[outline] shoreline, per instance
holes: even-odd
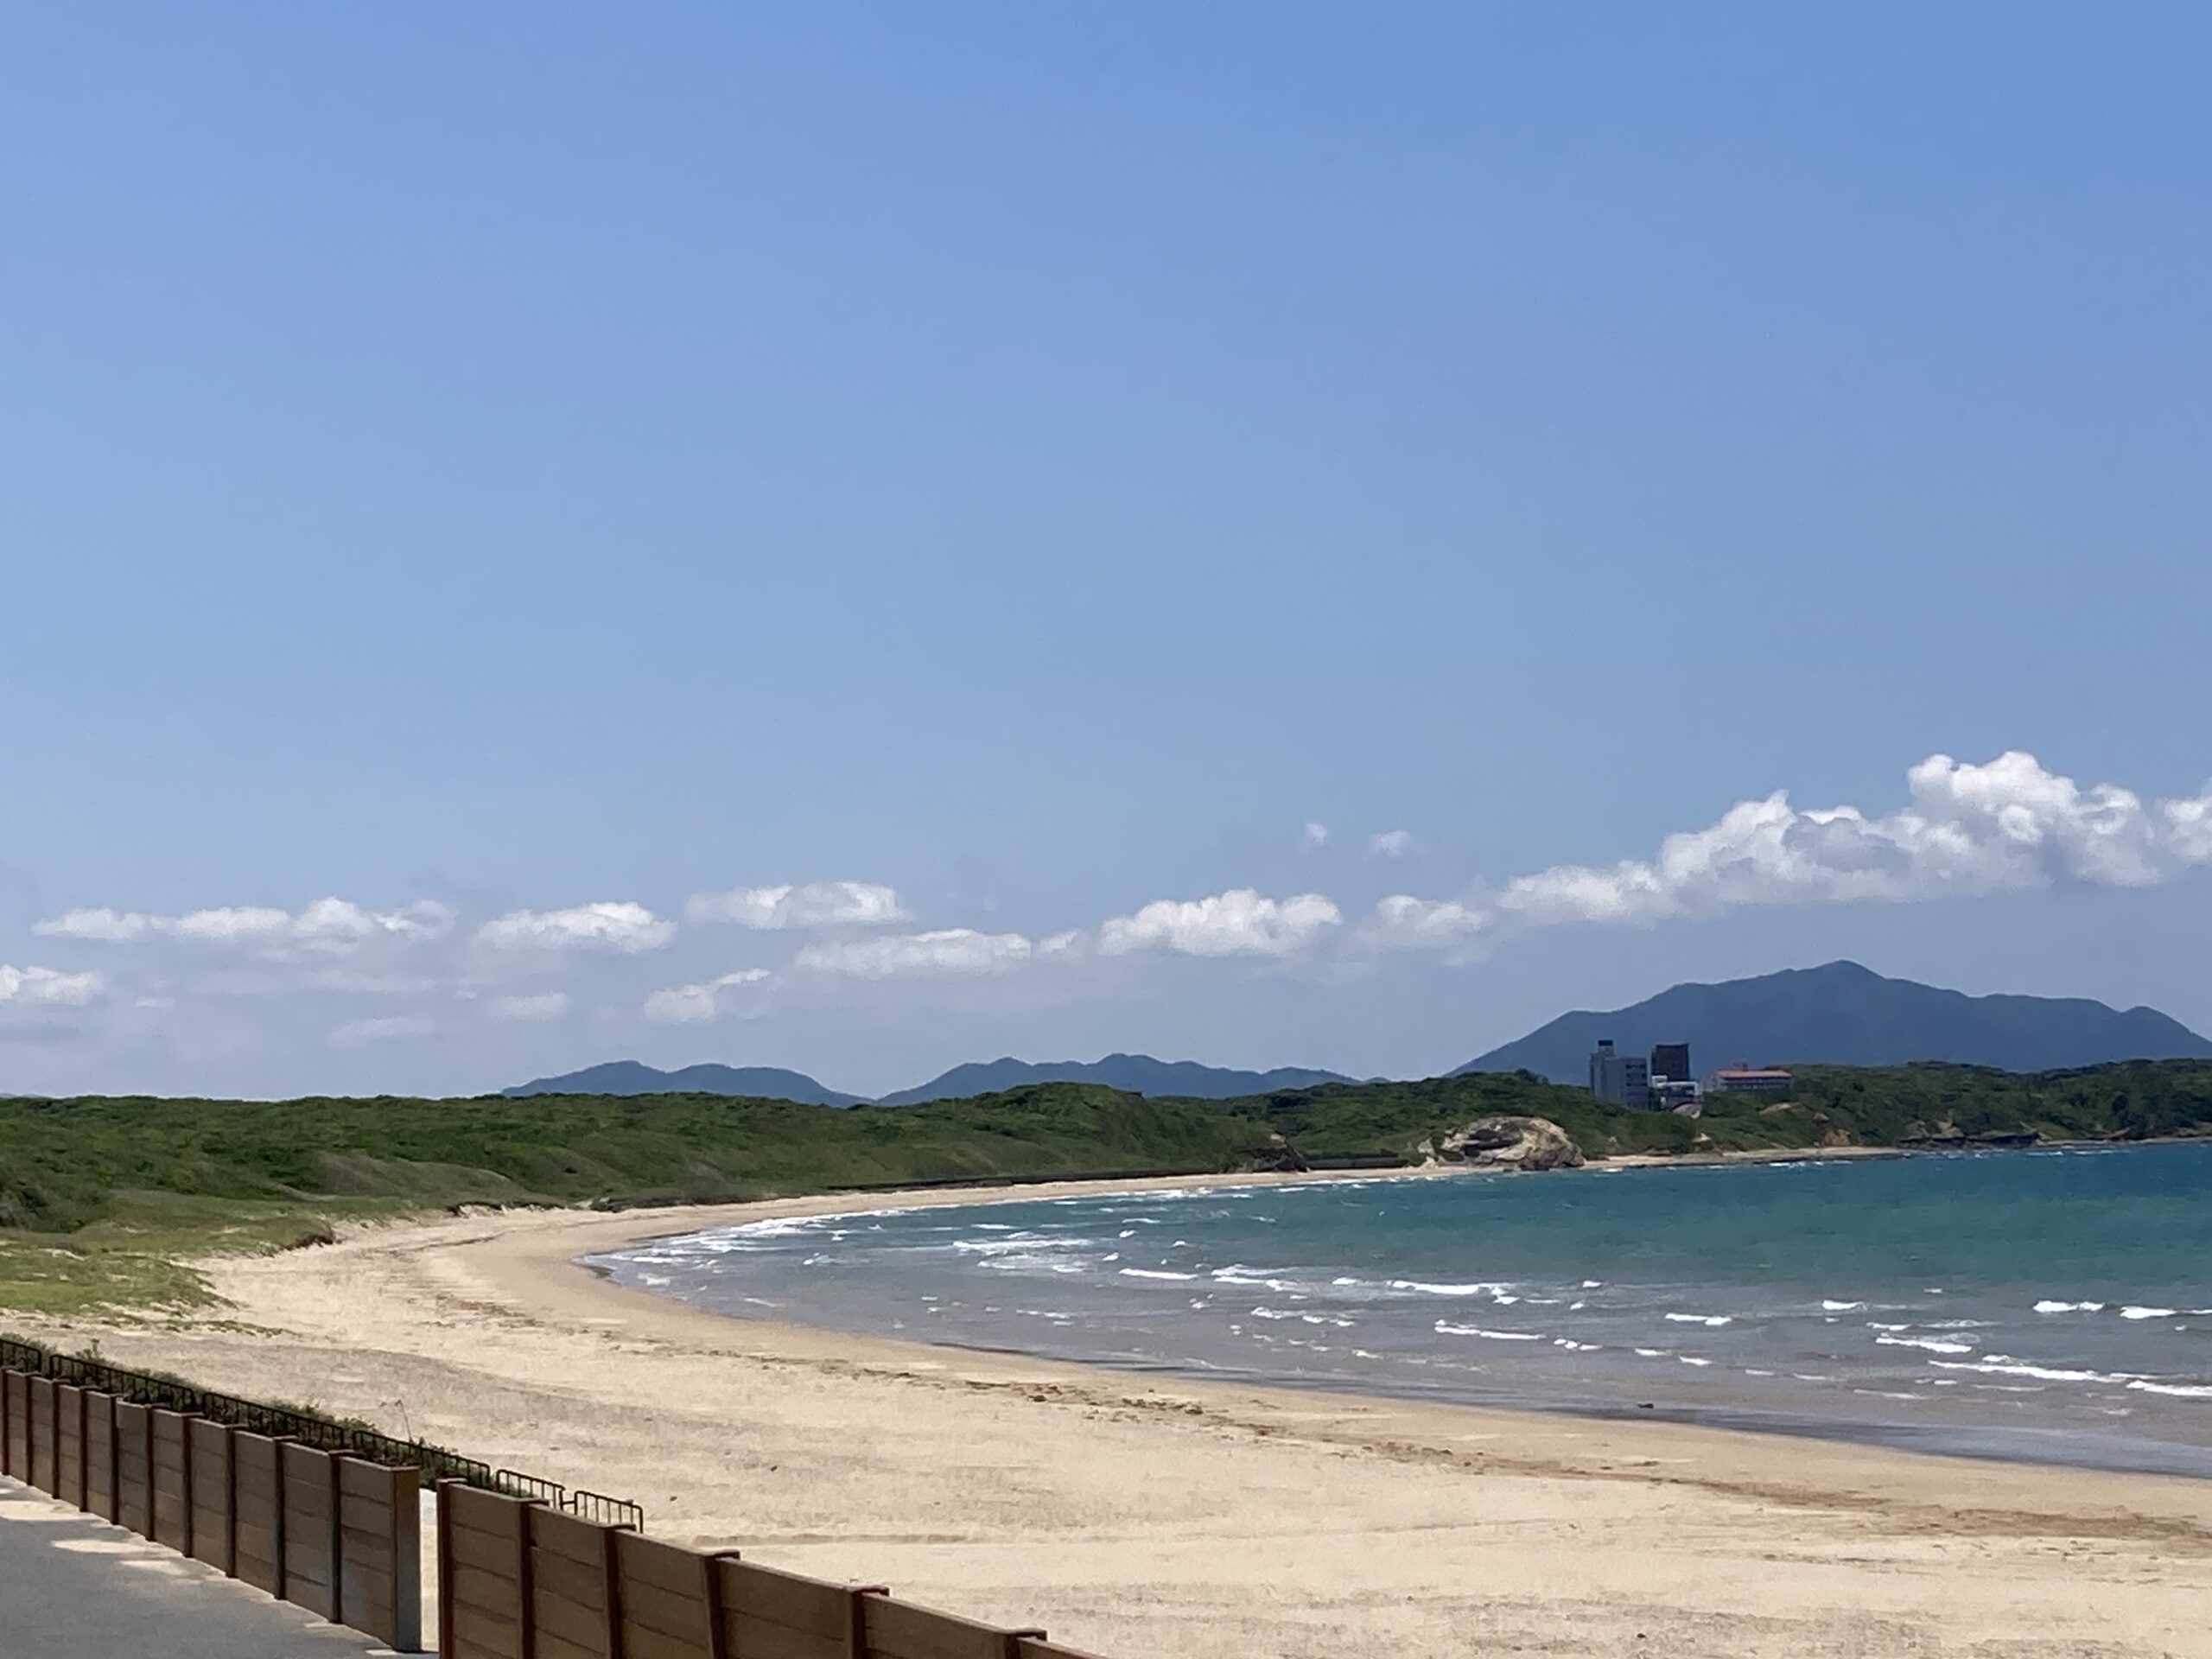
[[[156,1328],[48,1326],[54,1335],[249,1395],[296,1399],[645,1505],[652,1535],[745,1549],[749,1557],[829,1577],[887,1581],[913,1599],[1004,1623],[1046,1624],[1059,1639],[1121,1659],[1207,1659],[1224,1651],[1309,1658],[1390,1649],[1737,1656],[1761,1659],[1907,1650],[2000,1659],[2212,1659],[2212,1501],[2202,1481],[1987,1461],[1746,1431],[1159,1376],[721,1314],[598,1277],[577,1258],[715,1226],[885,1206],[849,1193],[670,1210],[502,1211],[359,1228],[332,1246],[205,1264],[233,1317]],[[1449,1170],[1166,1178],[1121,1190],[1439,1177]],[[976,1205],[976,1187],[896,1194],[895,1208]],[[1104,1192],[1093,1182],[997,1189],[1003,1202]]]
[[[1053,1354],[1023,1345],[935,1339],[711,1306],[659,1288],[623,1283],[599,1258],[634,1248],[767,1220],[858,1218],[940,1208],[981,1209],[1079,1197],[1104,1198],[1153,1192],[1196,1192],[1255,1187],[1360,1185],[1383,1179],[1470,1179],[1531,1173],[1454,1164],[1383,1171],[1248,1172],[1215,1177],[1177,1176],[909,1188],[863,1208],[815,1207],[834,1194],[733,1206],[734,1218],[672,1230],[658,1226],[546,1268],[582,1272],[600,1287],[742,1326],[805,1332],[912,1353],[1005,1357],[1042,1365],[1067,1366],[1098,1377],[1192,1387],[1281,1390],[1318,1398],[1624,1425],[1667,1423],[1689,1429],[2043,1470],[2196,1482],[2212,1502],[2212,1471],[2160,1466],[2161,1441],[2135,1443],[2125,1459],[2068,1452],[2064,1430],[2005,1430],[1997,1424],[1928,1426],[1798,1414],[1747,1399],[1714,1403],[1630,1406],[1601,1399],[1454,1398],[1445,1393],[1318,1378],[1229,1373],[1210,1376],[1194,1365],[1121,1363],[1095,1356]],[[1802,1157],[1753,1152],[1704,1158],[1630,1157],[1584,1166],[1588,1171],[1798,1162]],[[1858,1161],[1910,1156],[1905,1150],[1827,1148],[1826,1159]],[[2041,1454],[2030,1448],[2048,1435],[2053,1443]],[[2092,1437],[2082,1435],[2069,1443],[2088,1446]]]

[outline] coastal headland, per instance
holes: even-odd
[[[1053,1633],[1120,1659],[1395,1652],[1711,1656],[1961,1655],[1976,1659],[2112,1659],[2212,1654],[2212,1486],[2200,1481],[1956,1459],[1651,1421],[1604,1421],[1131,1376],[1051,1362],[727,1318],[607,1282],[577,1259],[679,1231],[866,1206],[836,1196],[632,1211],[509,1211],[356,1228],[327,1246],[200,1263],[226,1306],[149,1320],[50,1323],[33,1332],[246,1394],[299,1401],[644,1503],[655,1536],[742,1548],[753,1560],[890,1585],[918,1599]],[[899,1206],[976,1202],[973,1188],[899,1193]],[[1100,1190],[1086,1183],[998,1189],[1011,1198]],[[1284,1177],[1205,1177],[1205,1185]]]

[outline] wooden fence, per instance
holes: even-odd
[[[414,1466],[389,1466],[247,1432],[188,1413],[133,1404],[99,1390],[8,1369],[0,1372],[0,1471],[308,1610],[410,1652],[421,1647],[418,1472]]]
[[[701,1553],[643,1538],[631,1527],[590,1522],[535,1503],[480,1491],[452,1480],[438,1487],[440,1659],[1089,1659],[1076,1649],[1048,1642],[1044,1631],[1005,1630],[894,1599],[881,1587],[841,1585],[742,1561],[735,1552]]]
[[[839,1584],[647,1539],[633,1525],[589,1520],[551,1505],[445,1480],[437,1485],[438,1651],[442,1659],[1090,1659],[1033,1630],[1007,1630],[895,1599],[885,1587]],[[421,1646],[417,1469],[387,1466],[15,1370],[0,1370],[0,1471],[317,1614],[412,1652]]]

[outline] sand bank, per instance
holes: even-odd
[[[1226,1385],[1159,1382],[1073,1366],[727,1319],[606,1283],[574,1259],[677,1230],[855,1206],[834,1198],[677,1211],[509,1213],[376,1230],[320,1249],[211,1264],[216,1287],[236,1305],[227,1325],[75,1332],[122,1361],[164,1365],[231,1390],[307,1402],[645,1504],[656,1536],[744,1548],[753,1558],[825,1575],[889,1583],[912,1598],[1008,1623],[1034,1622],[1117,1659],[1382,1655],[1950,1656],[1983,1659],[2111,1659],[2212,1654],[2212,1483],[1968,1461],[1650,1422],[1613,1422]],[[900,1206],[1100,1190],[1089,1185],[899,1194]]]

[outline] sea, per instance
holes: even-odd
[[[594,1260],[614,1279],[725,1313],[1105,1365],[1139,1374],[1317,1388],[1422,1400],[1694,1422],[1861,1440],[1942,1452],[2212,1478],[2212,1142],[1913,1154],[1906,1157],[1332,1181],[1070,1197],[776,1219],[657,1241]]]

